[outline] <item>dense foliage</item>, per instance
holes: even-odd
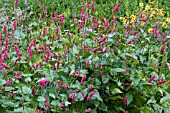
[[[113,1],[101,0],[21,0],[1,0],[0,7],[0,39],[0,111],[10,113],[16,112],[33,113],[85,113],[83,112],[97,113],[166,113],[170,112],[170,25],[169,4],[165,1],[157,1],[151,2],[127,0],[122,1],[116,0]]]

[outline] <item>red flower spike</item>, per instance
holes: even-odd
[[[149,83],[153,81],[156,77],[157,76],[152,76],[148,81]]]
[[[124,99],[124,104],[126,104],[128,100],[128,99],[127,95]]]
[[[120,7],[120,2],[119,5],[118,3],[112,12],[113,14],[117,12],[117,11]]]
[[[90,93],[87,98],[87,100],[89,100],[93,97],[92,96],[96,94],[96,92],[90,92]]]

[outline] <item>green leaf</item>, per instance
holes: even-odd
[[[24,86],[22,88],[23,93],[26,94],[30,94],[32,90],[31,89],[31,88]]]
[[[15,111],[13,112],[22,113],[24,112],[22,107],[19,108],[13,110]]]
[[[154,105],[156,102],[156,101],[153,95],[148,101],[147,104],[153,103]]]
[[[73,48],[73,52],[74,54],[78,54],[78,50],[77,46],[74,45]]]
[[[140,113],[153,113],[151,108],[150,108],[146,106],[140,108]]]
[[[113,92],[110,93],[115,94],[122,93],[122,91],[118,88],[113,88],[115,89],[111,88],[109,89]]]
[[[22,31],[18,30],[17,29],[14,33],[14,37],[17,39],[24,39],[26,37],[24,33]]]
[[[67,105],[72,104],[70,102],[66,101],[65,102],[65,106],[69,106]]]
[[[136,60],[138,60],[137,56],[133,55],[135,54],[123,53],[123,55],[130,57]]]
[[[113,32],[109,34],[108,33],[108,38],[113,37],[116,33],[117,32]]]
[[[28,107],[24,107],[24,111],[27,113],[35,113],[34,109]]]
[[[111,71],[118,72],[123,72],[127,71],[121,68],[115,68],[110,70],[113,70]]]
[[[108,75],[103,75],[102,77],[102,81],[104,84],[108,83],[109,79],[109,75],[107,74]]]
[[[119,99],[123,99],[123,97],[119,96],[114,96],[109,99],[115,100]]]
[[[7,87],[6,86],[5,91],[10,91],[14,89],[13,87]]]
[[[131,94],[127,94],[128,98],[127,105],[128,105],[132,102],[133,98],[133,95]]]
[[[60,101],[58,100],[52,100],[51,105],[56,106],[60,105]]]
[[[167,94],[166,96],[160,99],[160,103],[164,103],[165,102],[170,101],[170,94]]]
[[[36,100],[43,102],[46,100],[43,96],[38,96],[38,99]]]
[[[0,78],[0,84],[2,85],[6,84],[6,81]]]
[[[49,93],[49,97],[50,96],[55,99],[55,97],[54,93]]]
[[[100,95],[99,94],[98,92],[97,94],[93,95],[91,99],[92,100],[96,100],[96,99],[102,102],[103,102],[103,101]]]
[[[107,106],[103,103],[101,103],[98,107],[98,109],[103,111],[107,111]]]

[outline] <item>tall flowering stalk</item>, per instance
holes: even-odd
[[[116,5],[112,12],[113,14],[117,12],[117,11],[120,7],[120,3]]]
[[[153,81],[156,77],[157,76],[152,76],[148,81],[149,83]]]
[[[89,100],[93,97],[92,96],[96,94],[96,92],[90,92],[90,93],[87,98],[87,100]]]

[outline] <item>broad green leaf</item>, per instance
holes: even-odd
[[[107,106],[103,103],[101,103],[98,107],[98,109],[103,111],[107,111]]]
[[[150,108],[146,106],[140,108],[140,113],[153,113],[151,108]]]
[[[113,37],[116,33],[117,32],[113,32],[109,34],[108,33],[108,38]]]
[[[127,70],[120,68],[115,68],[113,69],[112,70],[112,71],[117,72],[125,72]]]
[[[156,101],[153,95],[148,101],[147,104],[153,103],[154,105],[156,102]]]
[[[43,96],[38,96],[38,99],[36,100],[43,102],[46,100]]]
[[[31,88],[24,86],[22,88],[23,93],[26,94],[30,94],[32,90],[31,89]]]
[[[122,93],[122,91],[118,88],[113,88],[115,89],[111,88],[109,89],[113,92],[110,93],[115,94]]]
[[[164,103],[165,102],[170,101],[170,94],[167,94],[167,95],[160,99],[160,103]]]
[[[60,100],[52,100],[51,105],[56,106],[60,105]]]
[[[6,86],[5,91],[10,91],[14,89],[13,87],[7,87]]]
[[[131,94],[127,94],[128,98],[127,105],[129,105],[133,100],[133,95]]]
[[[137,56],[133,54],[125,53],[122,54],[129,57],[130,57],[136,60],[138,60]]]
[[[70,102],[66,101],[65,102],[65,106],[69,106],[67,105],[72,104]]]
[[[55,97],[54,93],[49,93],[49,96],[55,99]]]
[[[17,29],[14,33],[14,37],[17,39],[24,39],[26,37],[24,33],[22,31],[18,30]]]
[[[21,113],[23,113],[24,112],[22,107],[14,109],[14,112]]]

